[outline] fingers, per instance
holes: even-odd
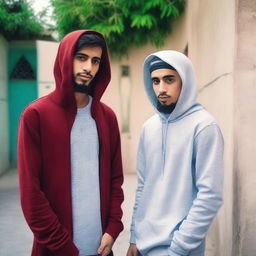
[[[107,246],[105,247],[104,248],[100,254],[102,256],[106,256],[110,254],[111,252],[111,248],[110,248]]]
[[[106,234],[104,234],[102,238],[100,246],[98,250],[98,254],[100,254],[102,256],[107,256],[109,253],[110,255],[111,249],[113,245],[114,240],[113,239],[110,235]]]
[[[99,247],[97,252],[99,252],[97,253],[101,255],[104,250],[106,246],[106,245],[101,242],[100,247]]]

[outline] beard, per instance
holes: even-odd
[[[90,82],[88,85],[84,83],[85,84],[79,84],[74,81],[73,82],[73,89],[75,92],[84,93],[90,95],[92,95],[92,86]]]
[[[166,103],[161,103],[159,100],[161,96],[165,96],[166,97],[171,98],[171,95],[169,95],[166,93],[162,93],[157,96],[158,99],[157,106],[156,106],[158,111],[165,114],[171,114],[175,108],[177,102],[172,103],[168,105],[164,104]]]
[[[93,88],[92,84],[93,76],[91,76],[91,80],[90,80],[87,85],[86,82],[82,81],[82,83],[77,83],[76,81],[76,77],[80,75],[82,73],[77,73],[75,77],[73,79],[73,88],[75,92],[84,93],[88,95],[91,95],[92,97],[92,86]]]
[[[171,114],[175,108],[176,106],[176,102],[174,103],[169,104],[171,105],[165,105],[161,104],[158,100],[157,105],[157,110],[162,113],[167,114]]]

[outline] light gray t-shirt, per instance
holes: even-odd
[[[91,108],[92,98],[90,97],[88,105],[85,107],[77,109],[77,113],[71,132],[71,166],[72,188],[72,201],[73,223],[73,239],[75,244],[79,250],[79,256],[97,255],[97,250],[99,246],[102,235],[100,204],[99,175],[99,146],[98,135],[95,121],[91,115]]]

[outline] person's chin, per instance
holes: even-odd
[[[80,81],[76,81],[77,84],[82,86],[86,85],[87,87],[89,85],[90,81],[84,81],[78,80]]]
[[[167,102],[163,101],[159,101],[162,106],[168,106],[169,104]]]

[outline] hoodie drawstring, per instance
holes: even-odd
[[[163,121],[162,122],[162,160],[163,158],[162,165],[162,176],[164,176],[165,161],[166,149],[166,142],[168,127],[168,122],[169,121],[165,120]]]

